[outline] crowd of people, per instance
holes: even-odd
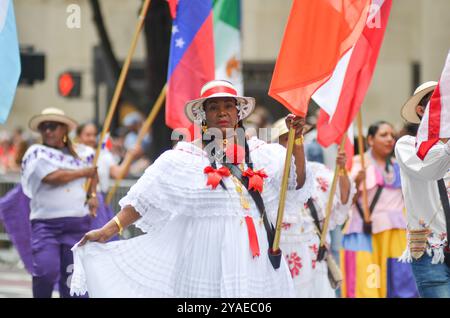
[[[152,163],[138,164],[139,178],[120,202],[121,210],[116,213],[103,201],[113,179],[127,174],[129,169],[116,158],[119,153],[136,161],[141,159],[152,138],[146,138],[141,145],[134,145],[144,117],[132,112],[124,121],[130,133],[122,138],[124,150],[102,148],[96,168],[92,163],[98,140],[97,127],[91,123],[79,125],[58,109],[47,109],[30,120],[29,128],[42,136],[42,143],[32,145],[23,156],[21,164],[21,189],[29,200],[30,252],[27,258],[33,280],[33,296],[49,298],[56,282],[62,297],[243,297],[450,297],[450,282],[448,274],[446,218],[450,175],[450,146],[448,140],[437,141],[423,161],[415,156],[415,125],[419,124],[436,83],[431,81],[419,87],[402,108],[402,116],[409,124],[398,134],[390,122],[378,121],[369,126],[366,138],[367,152],[349,159],[344,152],[338,152],[333,163],[338,171],[335,194],[331,195],[334,173],[325,163],[326,152],[317,144],[314,119],[290,115],[271,124],[268,113],[256,105],[254,98],[239,95],[231,83],[215,79],[203,86],[199,98],[186,102],[185,113],[201,130],[201,138],[192,142],[180,141]],[[289,128],[295,129],[295,138],[285,196],[281,193]],[[118,237],[130,224],[136,224],[145,234],[125,240]],[[271,127],[270,140],[261,140],[255,133],[245,134],[245,128]],[[282,227],[276,227],[278,205],[281,197],[286,197]],[[5,207],[12,199],[7,196],[0,201],[0,215],[4,221],[8,219]],[[9,149],[2,143],[2,153],[19,153],[20,140]],[[276,234],[281,228],[280,251],[272,249]],[[351,172],[346,169],[347,161],[352,161]]]

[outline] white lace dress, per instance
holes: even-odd
[[[268,246],[266,232],[255,203],[244,189],[244,194],[250,203],[250,210],[245,210],[241,207],[240,198],[230,177],[223,178],[227,191],[219,185],[215,190],[206,185],[207,177],[202,170],[210,165],[206,154],[201,149],[189,143],[179,142],[175,148],[164,153],[154,162],[120,202],[121,208],[132,205],[142,216],[136,223],[146,234],[131,239],[104,244],[90,242],[81,247],[74,246],[74,270],[71,283],[71,292],[77,294],[88,292],[91,297],[289,297],[295,296],[292,279],[287,265],[283,258],[279,269],[274,270],[267,256]],[[264,181],[263,197],[269,218],[275,223],[284,162],[285,150],[282,146],[266,143],[255,138],[248,141],[255,170],[264,169],[268,176]],[[295,169],[291,168],[285,214],[294,213],[311,195],[312,181],[308,171],[304,187],[295,191],[296,181]],[[254,221],[261,255],[253,258],[249,245],[249,235],[244,217],[249,215]]]
[[[304,298],[335,298],[335,292],[332,288],[329,282],[327,265],[325,261],[317,262],[317,257],[320,241],[309,207],[305,205],[297,207],[297,215],[294,216],[286,215],[283,220],[283,230],[281,235],[280,246],[288,263],[294,283],[297,297]],[[314,186],[312,196],[322,228],[331,186],[334,173],[328,169],[325,165],[314,162],[307,162],[307,169],[311,172]],[[330,243],[329,231],[335,229],[337,225],[342,225],[348,218],[350,214],[352,202],[352,198],[356,192],[355,184],[351,181],[349,199],[346,204],[342,204],[340,197],[340,193],[339,182],[337,188],[332,207],[332,211],[328,227],[327,239],[327,243]]]

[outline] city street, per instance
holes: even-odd
[[[32,298],[32,280],[30,274],[25,270],[15,249],[11,248],[0,248],[0,298]],[[55,290],[52,297],[59,297],[59,293]]]
[[[0,263],[0,298],[32,298],[31,281],[31,276],[27,273],[25,269],[22,269],[15,265]]]

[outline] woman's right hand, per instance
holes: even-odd
[[[89,167],[82,169],[82,171],[83,177],[88,178],[95,178],[97,175],[97,167]]]
[[[355,183],[357,187],[361,184],[361,182],[365,181],[366,177],[366,175],[365,170],[360,170],[356,176],[355,179]]]
[[[97,242],[103,243],[107,241],[110,237],[103,228],[92,230],[91,230],[84,235],[82,239],[78,242],[78,246],[82,246],[86,244],[88,241]]]

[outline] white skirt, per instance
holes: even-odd
[[[294,283],[296,293],[296,297],[303,298],[336,298],[335,290],[331,286],[328,277],[328,270],[326,261],[316,262],[317,254],[320,243],[318,236],[314,233],[310,233],[286,238],[286,235],[282,235],[280,245],[284,256],[288,264]]]
[[[247,226],[243,218],[235,216],[198,217],[176,216],[166,224],[164,228],[156,233],[143,235],[131,239],[104,244],[90,242],[81,247],[74,247],[74,271],[71,284],[71,293],[79,295],[88,292],[91,297],[227,297],[231,298],[244,297],[295,297],[293,282],[287,265],[283,256],[280,268],[276,270],[272,267],[267,254],[268,247],[267,238],[263,224],[258,220],[254,219],[261,255],[257,257],[252,257],[249,245]]]

